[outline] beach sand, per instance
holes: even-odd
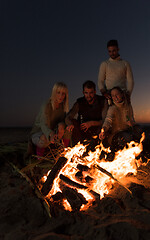
[[[16,127],[12,128],[8,128],[4,127],[6,128],[0,128],[0,144],[9,144],[14,143],[27,142],[28,140],[29,134],[31,130],[31,128],[29,127],[22,127],[14,128]]]

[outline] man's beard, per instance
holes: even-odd
[[[89,104],[93,103],[94,102],[94,98],[94,97],[87,100]]]

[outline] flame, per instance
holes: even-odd
[[[102,127],[101,132],[102,133],[104,133],[104,129]]]
[[[67,157],[67,162],[64,167],[60,170],[59,174],[54,180],[52,188],[46,198],[50,199],[52,195],[56,194],[58,191],[62,193],[60,186],[60,180],[59,176],[62,174],[67,177],[73,181],[87,187],[84,189],[76,188],[77,192],[82,194],[88,203],[87,204],[83,204],[80,210],[84,210],[88,208],[96,198],[91,194],[91,190],[98,194],[99,194],[101,200],[106,194],[108,194],[116,178],[121,183],[128,173],[132,173],[132,174],[136,175],[138,167],[142,164],[142,160],[140,159],[137,160],[136,157],[140,154],[143,149],[142,141],[143,141],[145,136],[143,132],[141,139],[139,143],[133,141],[127,144],[127,145],[124,149],[117,152],[116,151],[114,159],[112,162],[108,161],[104,158],[100,160],[101,152],[104,151],[108,153],[110,152],[110,149],[104,148],[101,142],[101,144],[95,147],[95,152],[89,151],[87,154],[87,145],[80,144],[80,142],[72,148],[65,148],[64,157]],[[80,164],[88,167],[88,169],[82,171],[82,181],[76,177],[76,173],[79,171],[78,164]],[[71,211],[71,207],[68,201],[64,198],[63,203],[65,209]],[[85,181],[86,177],[92,178],[90,182]],[[100,171],[99,169],[104,169],[106,171]],[[46,181],[46,176],[44,176],[44,181]],[[98,170],[95,166],[99,166]],[[105,174],[108,172],[110,174]]]

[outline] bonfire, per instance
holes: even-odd
[[[52,206],[57,207],[66,211],[85,211],[101,201],[101,199],[108,195],[110,191],[114,186],[114,182],[118,184],[132,195],[132,193],[127,185],[127,181],[128,176],[136,176],[139,167],[144,164],[139,156],[143,149],[144,132],[139,143],[132,141],[126,145],[123,149],[115,153],[114,160],[110,162],[106,157],[110,150],[110,148],[105,148],[102,144],[96,145],[94,151],[87,151],[89,143],[79,143],[73,147],[69,147],[59,152],[56,162],[45,169],[38,172],[38,177],[33,175],[37,170],[42,167],[41,163],[49,158],[38,159],[38,163],[32,165],[32,174],[27,174],[29,167],[22,169],[22,174],[27,177],[30,182],[37,189],[38,195],[43,200],[50,217]],[[37,181],[31,181],[30,176],[35,180]],[[102,152],[105,153],[102,157]]]

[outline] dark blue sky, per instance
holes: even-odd
[[[0,2],[0,14],[1,30],[0,45],[1,55],[0,60],[1,64],[0,73],[1,82],[0,95],[0,109],[1,115],[0,122],[0,126],[31,126],[42,102],[46,100],[51,94],[51,89],[55,82],[59,81],[63,81],[68,85],[69,91],[70,108],[75,100],[82,95],[82,83],[88,79],[92,80],[97,84],[97,78],[100,63],[108,57],[106,46],[107,41],[111,39],[118,39],[121,57],[129,61],[132,67],[135,83],[132,99],[136,120],[142,122],[150,122],[150,96],[149,92],[150,86],[150,69],[149,65],[150,61],[150,18],[149,14],[150,4],[150,0],[128,0],[124,1],[116,0],[107,0],[103,1],[99,0],[38,0],[34,1],[22,0],[18,1],[6,0]],[[97,94],[99,92],[97,87]]]

